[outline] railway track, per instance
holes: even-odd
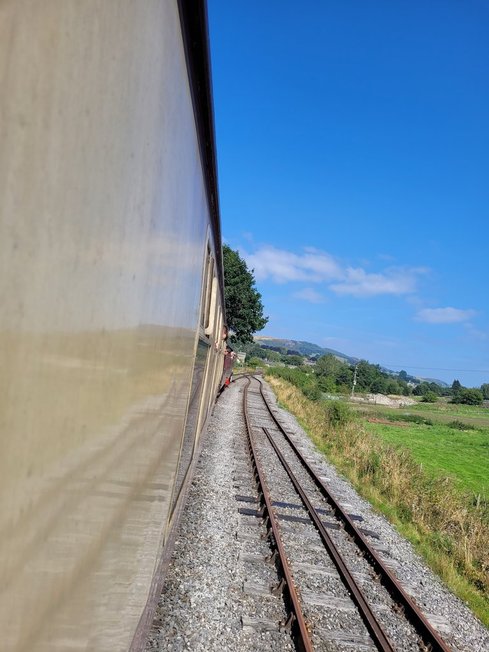
[[[248,439],[248,445],[259,501],[242,495],[240,499],[253,505],[240,508],[241,514],[264,520],[271,550],[270,561],[275,564],[279,578],[277,590],[282,592],[287,615],[281,626],[290,632],[297,649],[305,651],[355,649],[360,650],[449,652],[449,648],[382,559],[377,533],[362,529],[360,517],[349,514],[329,492],[324,478],[319,477],[275,415],[263,389],[263,384],[258,377],[244,377],[243,381],[243,413]]]

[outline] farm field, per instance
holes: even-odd
[[[399,409],[379,405],[357,404],[351,407],[361,414],[384,414],[389,417],[396,414],[403,415],[403,417],[416,416],[431,420],[435,423],[449,423],[455,420],[459,420],[471,425],[489,430],[489,408],[457,404],[452,404],[443,400],[441,400],[434,404],[420,402],[415,405]]]
[[[415,460],[422,465],[427,472],[436,475],[448,475],[455,479],[460,490],[471,492],[485,500],[489,500],[489,415],[487,409],[474,407],[446,404],[434,405],[420,404],[402,410],[376,406],[363,406],[358,411],[359,415],[365,418],[367,431],[379,436],[387,443],[404,446],[410,450]]]

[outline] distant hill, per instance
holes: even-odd
[[[443,387],[448,387],[451,385],[450,384],[446,382],[439,379],[429,378],[420,378],[420,380],[430,383],[433,382]]]
[[[313,343],[293,340],[276,338],[265,336],[255,336],[254,339],[256,343],[263,347],[269,348],[276,351],[286,350],[288,354],[297,354],[310,357],[319,357],[323,355],[331,354],[341,360],[351,364],[356,364],[360,359],[343,353],[333,349],[322,347]],[[448,387],[447,383],[439,379],[414,377],[419,381],[433,382],[443,387]],[[382,367],[383,371],[394,376],[399,373]]]
[[[311,357],[319,357],[327,354],[331,354],[340,359],[351,364],[355,364],[359,359],[329,348],[321,347],[313,343],[286,339],[282,339],[264,336],[255,336],[254,340],[262,346],[277,350],[284,349],[291,353]]]

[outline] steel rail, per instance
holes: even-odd
[[[275,545],[278,553],[278,562],[285,581],[284,592],[287,598],[288,606],[294,618],[292,625],[300,652],[313,652],[312,643],[295,587],[293,578],[285,550],[281,538],[280,528],[272,505],[272,501],[264,477],[253,440],[252,431],[247,408],[248,390],[251,380],[247,377],[248,383],[243,390],[243,412],[248,438],[248,443],[255,472],[255,477],[260,495],[264,504],[263,506],[271,528]]]
[[[357,606],[361,616],[364,621],[377,648],[383,652],[395,652],[393,647],[382,627],[376,618],[357,583],[346,565],[337,548],[322,522],[319,515],[313,506],[267,428],[262,428],[275,452],[317,529],[328,552],[353,600]]]
[[[378,554],[369,543],[364,535],[355,525],[352,519],[343,509],[322,481],[310,466],[274,414],[263,391],[263,383],[260,379],[256,378],[260,385],[260,392],[264,402],[274,422],[322,494],[332,507],[335,515],[343,521],[345,530],[355,541],[375,570],[384,586],[403,609],[406,617],[413,625],[431,652],[452,652],[450,648],[431,625],[414,601],[405,591],[395,576],[385,565]]]

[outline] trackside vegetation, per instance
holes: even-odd
[[[402,534],[407,537],[452,590],[467,603],[485,625],[489,625],[489,508],[487,493],[483,492],[489,467],[489,427],[480,424],[488,421],[478,414],[482,409],[465,404],[449,406],[457,415],[429,402],[418,403],[410,413],[371,406],[366,410],[343,399],[325,400],[314,376],[305,369],[281,368],[267,369],[267,378],[281,403],[298,418],[314,443],[337,468],[348,477],[359,492],[390,519]],[[476,416],[471,424],[471,409]]]

